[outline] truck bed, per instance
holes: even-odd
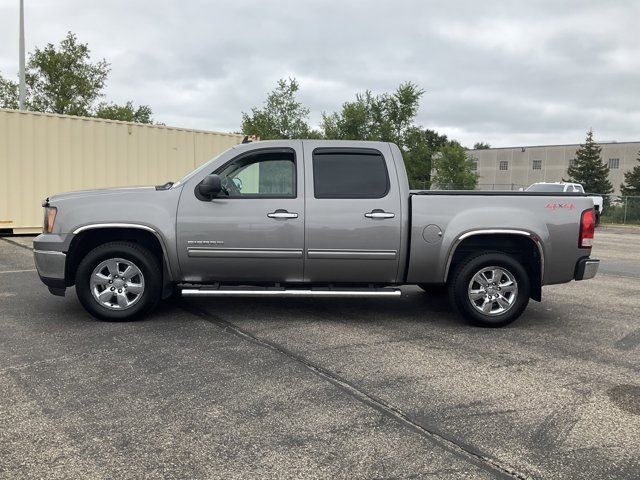
[[[590,253],[578,247],[578,230],[582,212],[593,207],[593,200],[583,193],[560,193],[512,191],[456,191],[427,190],[410,192],[410,206],[409,259],[407,269],[407,283],[440,283],[446,281],[451,260],[451,254],[462,240],[471,236],[490,236],[486,248],[491,249],[493,239],[500,240],[495,234],[520,235],[528,238],[537,245],[543,266],[542,285],[567,282],[572,280],[577,259]]]

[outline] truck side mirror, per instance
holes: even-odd
[[[197,191],[203,198],[210,199],[218,195],[222,191],[221,178],[216,174],[210,174],[202,180],[202,181],[197,187]]]

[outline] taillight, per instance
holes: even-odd
[[[593,209],[589,209],[582,212],[580,226],[579,240],[578,244],[579,248],[590,248],[593,246],[593,242],[595,230],[595,217]]]

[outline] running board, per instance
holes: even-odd
[[[255,289],[229,288],[209,288],[205,287],[195,288],[190,287],[181,289],[181,295],[185,297],[277,297],[282,298],[305,297],[309,298],[318,297],[344,297],[397,297],[401,296],[401,290],[394,288],[376,288],[355,290],[339,289]]]

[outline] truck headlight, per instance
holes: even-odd
[[[55,207],[48,206],[44,208],[44,216],[43,233],[52,233],[57,213],[57,208]]]

